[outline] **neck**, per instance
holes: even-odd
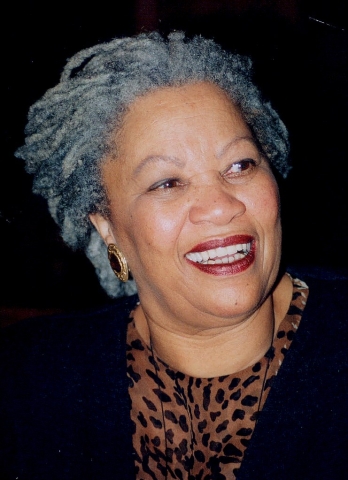
[[[169,329],[164,327],[162,322],[157,322],[140,304],[135,313],[134,318],[138,331],[146,343],[152,346],[158,357],[175,369],[193,377],[208,378],[232,374],[242,370],[256,362],[267,352],[273,341],[273,335],[285,315],[291,300],[292,285],[290,279],[285,275],[271,296],[269,295],[261,307],[248,318],[237,324],[216,327],[183,333],[178,330]]]

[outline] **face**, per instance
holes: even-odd
[[[106,243],[116,243],[124,254],[137,284],[141,302],[149,310],[189,322],[195,327],[200,327],[200,322],[236,322],[255,313],[268,296],[276,278],[279,266],[281,234],[277,185],[266,160],[258,149],[248,128],[237,109],[220,89],[208,83],[201,83],[181,87],[160,89],[137,99],[130,107],[121,130],[115,138],[118,145],[118,158],[106,161],[103,168],[104,180],[110,202],[110,215],[109,219],[98,218],[98,228]]]

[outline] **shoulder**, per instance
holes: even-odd
[[[0,329],[0,338],[2,342],[11,341],[18,341],[25,340],[28,342],[32,338],[38,339],[49,336],[53,340],[53,333],[57,333],[58,337],[65,334],[73,335],[81,330],[112,328],[118,327],[122,331],[122,326],[127,324],[127,317],[138,301],[136,294],[131,296],[119,298],[107,304],[94,309],[84,310],[75,310],[61,314],[35,317],[26,319],[6,327]]]
[[[346,319],[347,314],[346,311],[346,300],[348,293],[348,272],[344,269],[327,269],[316,267],[292,267],[287,269],[293,278],[298,278],[306,283],[309,289],[309,294],[307,304],[304,313],[304,318],[311,317],[316,317],[316,324],[321,321],[325,322],[322,326],[328,326],[329,319],[335,319],[336,326],[340,326],[345,329],[347,324]]]
[[[340,273],[336,274],[332,271],[328,271],[307,269],[307,271],[291,270],[290,272],[294,279],[299,278],[307,284],[309,289],[309,294],[299,327],[292,344],[287,354],[274,387],[287,396],[292,388],[300,405],[306,404],[309,413],[313,411],[313,406],[328,402],[325,408],[329,408],[333,397],[342,400],[341,404],[346,405],[348,391],[342,388],[343,384],[348,381],[348,353],[347,349],[348,335],[348,329],[346,301],[348,290],[348,279]],[[284,405],[285,400],[283,396],[280,405]]]
[[[3,329],[0,334],[0,422],[2,426],[0,438],[0,476],[7,471],[11,473],[8,478],[21,478],[29,468],[35,478],[57,478],[62,479],[83,478],[86,471],[90,471],[90,478],[121,478],[123,470],[130,464],[131,440],[131,428],[129,415],[128,382],[126,371],[126,335],[129,313],[135,306],[137,298],[131,297],[118,300],[112,304],[89,312],[75,312],[71,314],[30,319]]]
[[[348,400],[348,360],[347,347],[348,335],[347,308],[348,278],[343,271],[299,267],[286,269],[294,279],[300,279],[308,285],[309,294],[298,330],[274,381],[252,437],[240,470],[239,479],[257,478],[262,479],[276,478],[289,479],[307,479],[346,478],[347,470],[346,451],[348,426],[347,422],[346,407]],[[275,463],[275,458],[283,460]]]
[[[342,273],[329,270],[306,268],[287,269],[294,279],[299,279],[307,284],[309,293],[299,327],[279,374],[280,379],[284,374],[288,380],[291,376],[296,389],[301,383],[306,393],[302,396],[307,399],[309,390],[313,392],[322,388],[323,392],[328,388],[335,389],[339,383],[336,379],[348,378],[348,353],[347,349],[348,335],[348,326],[346,300],[348,292],[348,278]],[[285,390],[287,385],[283,384],[281,388]],[[343,389],[339,394],[343,394]]]
[[[337,289],[347,287],[348,277],[348,270],[344,268],[328,268],[312,266],[304,266],[295,265],[289,266],[286,270],[294,277],[300,278],[310,285],[323,285],[321,286],[329,285],[333,286]]]
[[[239,478],[250,478],[267,479],[271,478],[300,479],[346,478],[346,453],[348,422],[346,411],[348,391],[346,387],[348,380],[347,322],[346,303],[348,282],[344,272],[314,268],[291,268],[286,269],[294,279],[300,279],[308,285],[309,293],[300,324],[291,346],[275,379],[242,464]],[[281,458],[282,462],[274,462],[275,458]]]
[[[296,340],[295,345],[301,344],[308,355],[313,358],[322,359],[323,367],[327,368],[332,367],[335,363],[334,359],[347,365],[348,361],[348,355],[346,346],[348,341],[348,329],[346,301],[348,293],[348,276],[344,270],[339,270],[316,268],[297,268],[288,270],[294,278],[298,278],[306,283],[309,289],[309,293],[306,305],[303,314],[299,330],[295,337]],[[330,357],[330,362],[326,361]]]
[[[0,330],[0,373],[4,370],[9,372],[14,369],[23,368],[29,363],[33,365],[39,363],[42,369],[47,361],[63,363],[77,361],[85,361],[86,353],[90,357],[99,355],[100,351],[106,352],[111,344],[116,348],[124,343],[129,313],[137,302],[137,296],[120,298],[103,307],[88,311],[76,311],[66,314],[27,319]]]

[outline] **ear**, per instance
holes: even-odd
[[[111,226],[110,221],[98,213],[94,213],[96,214],[90,214],[89,217],[90,220],[98,232],[101,237],[104,241],[106,245],[110,245],[108,244],[113,243],[115,244],[116,242]]]

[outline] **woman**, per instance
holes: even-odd
[[[343,318],[343,282],[337,280],[329,292],[326,281],[313,280],[307,307],[308,285],[280,270],[281,236],[279,196],[273,168],[285,176],[289,170],[287,133],[283,123],[251,82],[250,61],[223,51],[214,42],[197,37],[191,40],[176,32],[166,39],[154,34],[116,40],[78,53],[68,62],[58,86],[50,90],[30,110],[26,145],[17,152],[34,176],[34,191],[44,196],[66,242],[74,248],[85,248],[108,294],[118,298],[112,306],[98,311],[28,321],[3,332],[2,415],[2,478],[112,479],[119,478],[252,479],[344,478],[347,471],[345,464],[347,376]]]

